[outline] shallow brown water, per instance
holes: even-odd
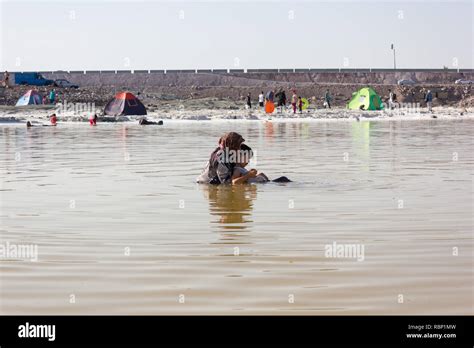
[[[27,130],[22,126],[0,125],[0,243],[38,245],[38,262],[4,257],[0,259],[0,314],[456,314],[472,314],[472,296],[474,121],[466,121],[296,122],[230,121],[226,122],[168,122],[162,127],[102,124],[94,128],[81,124],[61,124],[57,127],[39,127]],[[274,183],[239,187],[210,187],[193,183],[221,134],[230,130],[239,131],[257,153],[255,167],[271,177],[286,175],[296,182],[283,185]],[[363,262],[351,257],[331,258],[325,255],[326,246],[334,243],[364,246]]]

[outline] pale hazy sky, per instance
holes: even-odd
[[[448,67],[473,68],[473,48],[473,1],[331,1],[218,1],[108,1],[104,0],[44,1],[0,0],[0,70],[20,71],[37,70],[173,69],[244,68],[336,68],[346,66],[350,68],[389,68],[393,66],[393,55],[389,45],[394,42],[397,52],[397,68],[437,68]]]

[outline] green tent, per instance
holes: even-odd
[[[347,108],[357,110],[361,109],[366,110],[379,110],[383,109],[383,105],[380,97],[371,87],[365,87],[353,93],[351,99],[347,105]]]

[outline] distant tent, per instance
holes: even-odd
[[[147,114],[145,106],[141,103],[139,99],[129,92],[118,92],[115,96],[106,106],[104,111],[106,115],[116,116],[127,115],[145,115]]]
[[[33,90],[28,90],[23,96],[19,98],[16,104],[16,106],[37,105],[43,104],[42,99],[42,97],[37,91]]]
[[[347,106],[348,109],[359,110],[359,109],[368,110],[379,110],[383,109],[383,105],[380,96],[372,88],[368,87],[364,87],[353,93],[352,97]]]

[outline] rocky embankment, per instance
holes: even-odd
[[[259,92],[282,88],[286,90],[287,96],[291,96],[291,91],[294,87],[298,94],[309,99],[314,108],[322,107],[322,98],[328,88],[333,98],[333,105],[337,107],[344,107],[352,95],[352,93],[362,86],[357,84],[326,84],[304,83],[291,85],[283,83],[270,86],[266,85],[258,86],[183,86],[179,87],[147,86],[139,88],[131,86],[92,86],[75,89],[56,88],[58,102],[77,103],[93,103],[100,110],[118,91],[128,90],[135,94],[146,106],[151,111],[158,109],[175,109],[184,108],[188,110],[197,109],[223,109],[232,110],[244,108],[246,95],[250,92],[254,103],[256,103]],[[413,86],[381,85],[374,86],[375,90],[380,94],[383,100],[387,100],[390,88],[396,93],[398,102],[409,103],[423,103],[423,98],[428,88],[432,90],[434,97],[434,106],[447,106],[469,108],[474,106],[474,102],[471,85],[425,84]],[[32,87],[26,86],[14,86],[5,90],[4,100],[0,100],[0,104],[14,106],[19,97]],[[43,95],[49,93],[52,87],[37,87],[36,89]]]

